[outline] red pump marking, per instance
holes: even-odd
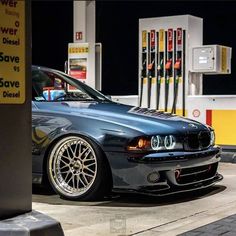
[[[168,29],[168,50],[167,48],[168,52],[174,51],[173,50],[173,29]]]
[[[151,38],[151,48],[155,48],[155,30],[151,30],[151,36],[150,34]]]
[[[180,51],[182,50],[182,28],[177,28],[177,50]]]
[[[206,124],[210,126],[212,126],[212,110],[206,110]]]

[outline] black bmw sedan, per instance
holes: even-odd
[[[134,192],[155,195],[166,195],[174,193],[206,188],[221,180],[222,176],[217,172],[218,164],[220,160],[220,148],[214,144],[215,136],[212,128],[198,122],[160,111],[136,107],[115,103],[99,92],[62,72],[42,67],[32,66],[32,144],[33,166],[33,183],[40,184],[47,179],[55,191],[63,198],[74,200],[88,200],[100,198],[112,191],[117,192]]]

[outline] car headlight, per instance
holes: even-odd
[[[215,133],[216,132],[212,131],[210,133],[210,145],[213,145],[211,146],[215,145]]]
[[[130,142],[129,143],[127,147],[127,150],[131,151],[135,151],[150,150],[150,138],[146,137],[139,137],[134,139]]]
[[[143,137],[141,137],[133,139],[128,145],[127,148],[128,151],[162,151],[167,150],[182,149],[183,147],[182,143],[177,143],[176,138],[172,135],[153,135],[155,136],[147,137],[149,136]]]

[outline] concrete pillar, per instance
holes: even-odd
[[[5,1],[0,1],[0,91],[0,236],[35,236],[40,235],[63,236],[64,234],[59,223],[51,218],[37,212],[32,211],[32,163],[31,112],[31,47],[31,7],[30,0],[7,0]]]
[[[76,42],[81,43],[86,42],[86,8],[87,2],[85,1],[74,1],[74,6],[73,10],[74,16],[74,23],[73,27],[74,31],[73,34],[74,42]]]
[[[89,51],[87,75],[87,79],[86,83],[92,87],[95,88],[95,43],[96,39],[95,22],[95,15],[96,5],[95,1],[74,1],[74,33],[73,37],[74,39],[74,43],[89,43]]]
[[[30,14],[29,1],[25,2],[15,1],[0,1],[0,25],[1,29],[0,36],[0,53],[1,55],[0,66],[0,155],[0,218],[3,219],[31,211],[32,182],[31,135],[31,67],[30,69],[31,58],[29,45],[30,45],[30,29],[29,20]],[[12,11],[16,14],[11,15]],[[15,44],[10,43],[15,41]]]

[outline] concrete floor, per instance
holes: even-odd
[[[224,175],[224,180],[207,191],[203,192],[183,194],[180,196],[174,196],[162,198],[146,197],[134,195],[127,195],[117,196],[112,199],[100,202],[82,202],[66,201],[61,199],[56,195],[34,187],[33,202],[33,209],[48,215],[61,222],[61,224],[64,230],[65,236],[77,236],[81,235],[85,236],[124,235],[138,235],[142,236],[157,235],[169,236],[183,233],[234,214],[236,214],[236,164],[224,163],[220,163],[220,167],[219,172]]]

